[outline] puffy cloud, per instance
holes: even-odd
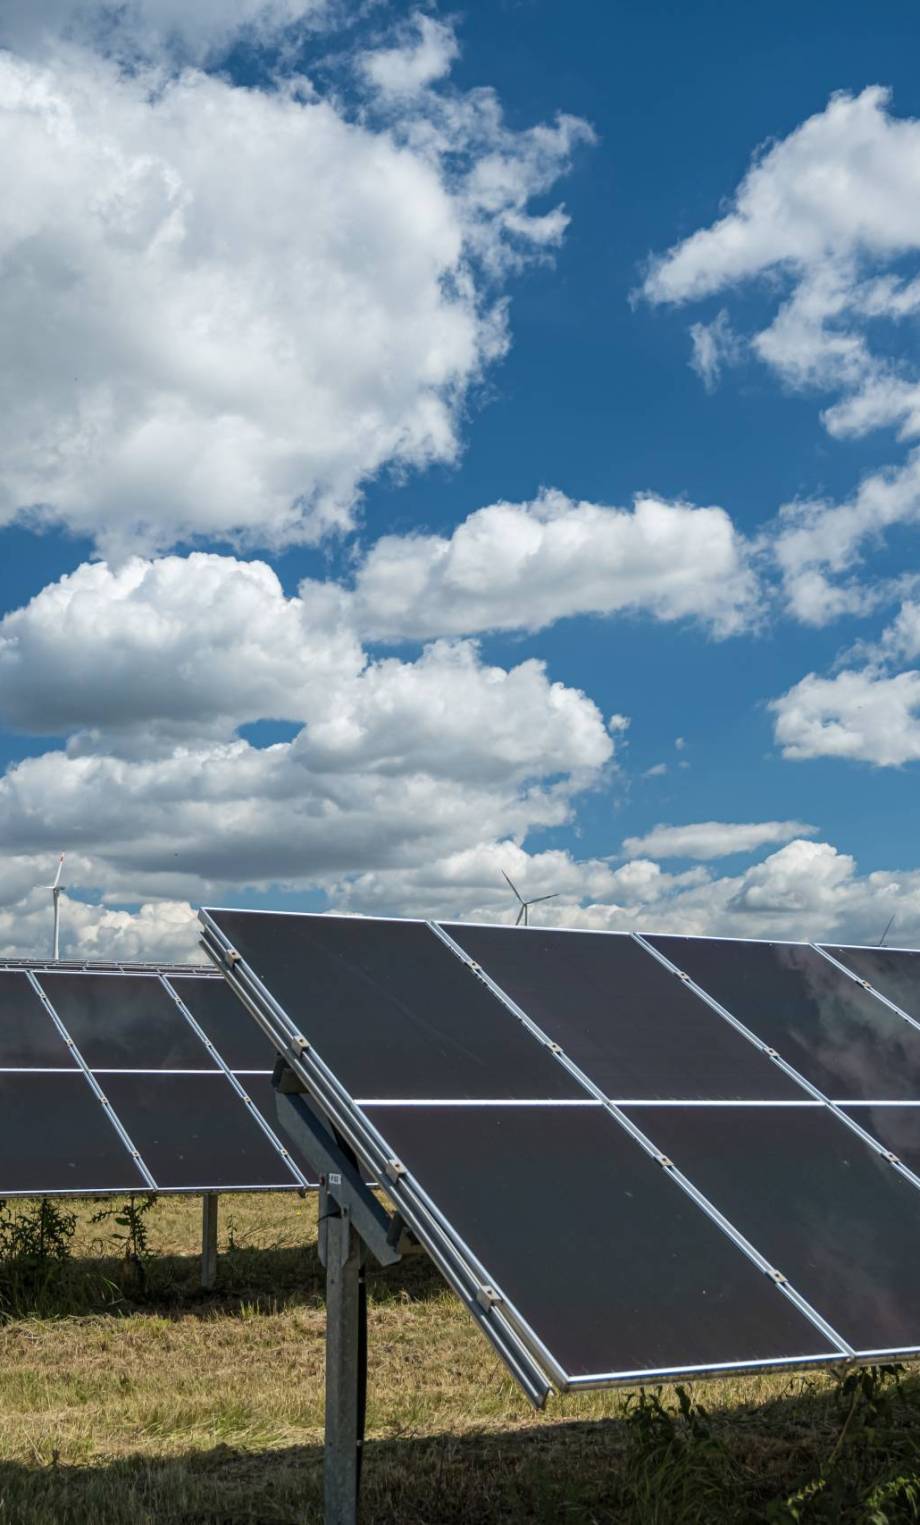
[[[497,503],[473,513],[447,537],[432,535],[384,536],[375,543],[357,569],[353,598],[353,617],[358,627],[375,639],[395,640],[503,629],[539,629],[570,615],[644,611],[661,620],[698,618],[717,635],[732,634],[756,620],[758,591],[744,542],[725,510],[639,496],[631,510],[571,500],[559,491],[546,491],[530,503]]]
[[[674,876],[650,859],[636,859],[615,869],[604,859],[578,860],[560,849],[528,853],[514,839],[470,839],[445,853],[394,855],[392,861],[321,881],[331,908],[355,914],[397,914],[465,920],[513,921],[517,910],[501,872],[508,872],[525,895],[552,894],[557,898],[532,910],[533,923],[610,930],[673,931],[688,934],[876,942],[892,916],[891,938],[909,946],[920,939],[920,872],[878,871],[861,876],[853,859],[827,843],[798,839],[737,875],[714,877],[703,865]],[[62,933],[65,956],[192,960],[198,957],[196,925],[188,905],[179,899],[146,903],[135,913],[108,905],[91,905],[68,899],[63,902]],[[51,931],[48,895],[24,886],[48,880],[52,856],[21,859],[14,883],[5,858],[0,874],[0,956],[45,955]],[[203,897],[221,892],[219,881]]]
[[[769,706],[775,714],[775,736],[786,757],[796,759],[832,757],[865,761],[880,766],[898,766],[920,758],[920,671],[905,671],[891,676],[872,666],[859,670],[846,670],[829,679],[810,673]]]
[[[703,866],[672,876],[650,859],[637,859],[614,869],[604,860],[579,861],[560,851],[528,854],[512,842],[497,842],[469,848],[417,871],[359,874],[338,888],[334,903],[340,908],[367,914],[388,912],[469,920],[513,921],[518,910],[500,874],[504,868],[527,897],[554,893],[558,898],[531,910],[533,923],[621,931],[667,931],[685,934],[876,942],[890,917],[895,917],[891,935],[908,944],[920,938],[920,871],[859,874],[855,860],[826,843],[797,839],[737,875],[714,877]]]
[[[61,897],[60,949],[62,958],[117,960],[128,962],[204,962],[198,943],[199,927],[195,911],[186,903],[162,900],[145,904],[133,911],[74,900],[65,895]],[[47,896],[35,891],[10,904],[0,904],[0,958],[39,958],[51,956],[51,914]]]
[[[902,466],[880,470],[865,476],[850,499],[840,503],[813,500],[785,505],[773,526],[762,537],[761,546],[780,570],[787,606],[793,615],[805,624],[823,625],[843,614],[863,614],[897,594],[897,583],[861,584],[856,576],[866,545],[877,542],[892,525],[920,523],[920,451],[914,450]]]
[[[30,54],[58,50],[63,39],[83,43],[125,55],[178,58],[202,63],[225,53],[234,41],[244,37],[263,44],[274,42],[291,25],[319,22],[331,10],[326,0],[232,0],[194,0],[194,5],[182,0],[5,0],[0,21],[0,44]]]
[[[115,569],[104,563],[84,564],[44,589],[27,605],[0,620],[0,711],[8,723],[21,730],[52,735],[88,730],[105,733],[108,746],[139,731],[142,747],[152,748],[156,736],[173,740],[183,735],[229,738],[241,724],[267,718],[304,721],[342,685],[362,673],[366,658],[358,641],[338,615],[340,601],[334,587],[314,586],[309,602],[286,598],[276,575],[265,563],[203,553],[148,561],[135,556]]]
[[[914,601],[908,600],[902,606],[892,624],[883,632],[878,651],[887,658],[912,660],[920,655],[920,604]]]
[[[347,623],[348,603],[335,585],[308,584],[299,598],[286,598],[276,575],[266,564],[198,552],[149,561],[134,557],[115,571],[104,563],[83,565],[0,621],[0,711],[14,726],[40,734],[76,733],[69,754],[120,753],[148,761],[183,742],[230,741],[240,725],[266,718],[290,720],[305,726],[291,752],[309,770],[409,772],[425,769],[435,776],[520,778],[596,771],[608,761],[614,747],[597,708],[579,691],[548,681],[543,663],[530,659],[509,670],[483,665],[473,642],[436,641],[415,661],[369,660]],[[623,717],[612,717],[611,732],[623,727]]]
[[[385,97],[400,99],[415,95],[448,73],[459,51],[453,27],[417,12],[405,28],[399,45],[365,52],[358,61],[359,68],[371,85]]]
[[[242,88],[215,74],[129,71],[84,50],[57,51],[42,64],[0,53],[0,308],[7,350],[19,358],[0,388],[0,521],[24,514],[37,522],[60,521],[118,555],[210,535],[273,544],[309,539],[350,524],[361,485],[386,465],[406,469],[454,459],[459,449],[457,421],[470,388],[509,342],[501,279],[520,261],[559,242],[566,221],[561,213],[529,214],[530,197],[549,189],[588,130],[573,118],[519,133],[506,126],[495,94],[426,90],[375,126],[371,116],[354,119],[298,78],[269,91]]]
[[[622,848],[628,857],[712,859],[738,853],[750,853],[762,846],[816,834],[816,828],[797,821],[771,821],[756,823],[735,823],[708,821],[679,826],[660,824],[642,836],[625,838]]]
[[[899,425],[905,438],[920,433],[920,385],[915,368],[870,346],[869,331],[913,317],[920,303],[920,284],[915,276],[883,268],[920,252],[920,121],[892,115],[890,91],[873,85],[855,96],[843,92],[783,139],[760,151],[736,192],[729,210],[711,226],[697,231],[651,265],[643,288],[652,302],[677,304],[697,300],[758,277],[770,277],[787,295],[771,324],[752,338],[753,349],[792,386],[830,388],[844,394],[824,418],[833,434],[858,434],[885,424]]]
[[[80,567],[0,625],[0,709],[23,729],[68,733],[68,747],[24,759],[0,780],[0,825],[6,849],[25,864],[40,852],[67,850],[70,886],[135,903],[145,898],[198,899],[242,884],[320,887],[353,871],[420,866],[482,838],[523,840],[531,830],[565,824],[578,791],[598,783],[614,756],[614,736],[625,727],[623,716],[605,720],[584,693],[550,680],[542,663],[529,659],[509,669],[485,664],[471,641],[437,641],[413,661],[369,659],[342,618],[342,597],[335,587],[290,600],[267,565],[203,554],[149,563],[136,558],[114,571],[103,563]],[[293,739],[260,748],[235,733],[247,721],[281,717],[299,727]]]

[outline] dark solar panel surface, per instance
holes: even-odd
[[[582,1089],[454,953],[424,923],[218,910],[209,914],[353,1097],[373,1098],[562,1098],[583,1096]]]
[[[920,1098],[920,1032],[808,945],[657,936],[647,939],[822,1092],[833,1099],[883,1099]]]
[[[920,1176],[920,1105],[849,1106],[842,1110],[886,1149],[890,1151],[909,1169]]]
[[[829,946],[827,951],[911,1017],[920,1022],[920,952],[877,948],[857,948]]]
[[[0,1068],[75,1067],[76,1062],[24,972],[0,971]]]
[[[214,1061],[157,977],[124,974],[52,973],[38,976],[41,984],[90,1069],[119,1068],[151,1070],[215,1068]]]
[[[0,969],[0,1128],[0,1195],[150,1189],[115,1122],[119,1122],[160,1190],[298,1187],[303,1181],[285,1160],[286,1140],[274,1145],[256,1119],[260,1113],[277,1134],[270,1078],[275,1052],[222,979],[211,974],[171,974],[180,997],[215,1046],[209,1050],[155,971],[111,972],[41,969],[35,975],[110,1105],[104,1106],[24,972]],[[220,1070],[221,1057],[228,1068],[254,1066],[266,1073],[239,1078],[245,1092],[258,1087],[262,1101],[250,1108]],[[59,1087],[57,1075],[36,1072],[60,1067],[75,1072],[61,1077],[72,1084]],[[290,1149],[290,1156],[308,1182],[312,1170]]]
[[[231,1070],[272,1071],[277,1056],[271,1044],[237,997],[224,980],[172,976],[170,982],[180,999],[184,1003]]]
[[[565,931],[449,924],[444,929],[565,1052],[607,1096],[618,1098],[726,1098],[801,1099],[803,1089],[644,949],[626,935],[577,934]]]
[[[134,1191],[147,1189],[145,1181],[82,1074],[22,1072],[0,1074],[0,1197],[22,1194],[48,1195],[60,1192],[90,1193],[114,1190]]]
[[[367,1109],[376,1126],[535,1331],[572,1376],[675,1369],[681,1366],[779,1360],[831,1352],[827,1340],[599,1106],[595,1107],[380,1107]]]
[[[627,1112],[690,1179],[858,1352],[866,1353],[920,1344],[920,1192],[826,1108],[638,1108]]]
[[[220,1074],[151,1074],[115,1074],[104,1077],[106,1093],[159,1185],[166,1189],[217,1189],[289,1186],[292,1178],[284,1162],[226,1078]]]

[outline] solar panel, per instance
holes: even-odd
[[[267,1189],[292,1186],[292,1173],[253,1115],[249,1113],[228,1079],[219,1072],[202,1074],[152,1072],[144,1074],[111,1074],[105,1079],[107,1095],[161,1189],[196,1191]]]
[[[865,1357],[920,1345],[920,1287],[915,1270],[920,1259],[920,1192],[826,1108],[821,1107],[694,1108],[629,1109],[630,1118],[652,1131],[656,1141],[714,1204],[736,1225],[820,1312],[857,1353]]]
[[[842,1108],[843,1112],[881,1144],[884,1149],[889,1151],[920,1179],[920,1105],[900,1103],[889,1105],[859,1105]]]
[[[607,1096],[622,1099],[673,1098],[798,1099],[803,1094],[797,1084],[627,934],[575,934],[565,931],[451,924],[443,929],[509,995]]]
[[[148,1184],[81,1073],[23,1071],[0,1074],[0,1198],[15,1195],[97,1194],[112,1191],[134,1192],[147,1189]]]
[[[170,980],[171,987],[232,1071],[271,1073],[276,1059],[275,1051],[223,979],[204,979],[188,976],[173,976]]]
[[[920,1098],[920,1031],[810,945],[790,943],[761,943],[655,935],[647,940],[828,1098],[844,1100]]]
[[[920,1181],[908,1173],[920,1163],[920,1031],[814,948],[802,945],[391,922],[347,918],[203,911],[204,945],[333,1125],[384,1183],[395,1204],[532,1394],[523,1350],[561,1387],[688,1373],[845,1360],[920,1350]],[[565,1086],[546,1084],[547,1065],[556,1066]]]
[[[73,1194],[92,1195],[135,1190],[215,1192],[219,1190],[300,1189],[313,1182],[286,1141],[277,1139],[274,1111],[265,1105],[275,1053],[220,977],[208,969],[164,976],[155,968],[62,967],[21,963],[0,969],[0,1079],[3,1083],[0,1128],[0,1196]],[[252,1087],[259,1088],[261,1105],[248,1095]],[[253,1060],[258,1074],[245,1073]]]
[[[75,1068],[77,1063],[24,971],[0,971],[0,1069],[41,1068]]]
[[[156,1070],[207,1069],[216,1067],[216,1060],[208,1053],[162,982],[154,977],[113,973],[41,973],[38,981],[89,1067],[94,1070],[125,1069]]]
[[[525,1027],[423,923],[242,911],[220,912],[222,930],[253,969],[271,969],[271,994],[310,1036],[310,1041],[353,1096],[367,1098],[578,1098],[582,1089],[531,1036]]]
[[[689,1367],[751,1366],[796,1357],[799,1363],[833,1356],[836,1349],[600,1106],[369,1107],[371,1120],[508,1298],[576,1384],[599,1384],[611,1375],[660,1376]]]
[[[883,996],[915,1020],[920,1022],[920,952],[882,948],[827,946],[825,950]]]

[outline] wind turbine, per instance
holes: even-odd
[[[519,926],[522,922],[526,928],[529,924],[528,915],[529,907],[535,904],[547,901],[558,896],[558,892],[525,900],[520,893],[505,871],[500,870],[519,903],[520,907],[514,926]]]
[[[59,961],[60,956],[59,951],[60,910],[59,900],[62,890],[66,887],[60,884],[63,866],[64,857],[63,853],[59,859],[57,870],[54,881],[51,885],[39,887],[51,891],[53,906],[53,922],[52,961]]]
[[[877,946],[882,947],[884,946],[889,932],[890,931],[895,919],[896,913],[893,913],[888,922]]]

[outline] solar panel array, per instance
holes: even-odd
[[[366,1138],[369,1168],[395,1163],[528,1344],[569,1387],[707,1371],[879,1358],[920,1348],[920,954],[762,943],[226,911],[203,912],[206,945],[254,1007],[281,1013],[307,1041],[304,1054]]]
[[[277,1136],[271,1074],[276,1054],[219,975],[210,970],[17,964],[0,965],[0,1196],[99,1195],[134,1191],[201,1192],[304,1188],[310,1173]]]

